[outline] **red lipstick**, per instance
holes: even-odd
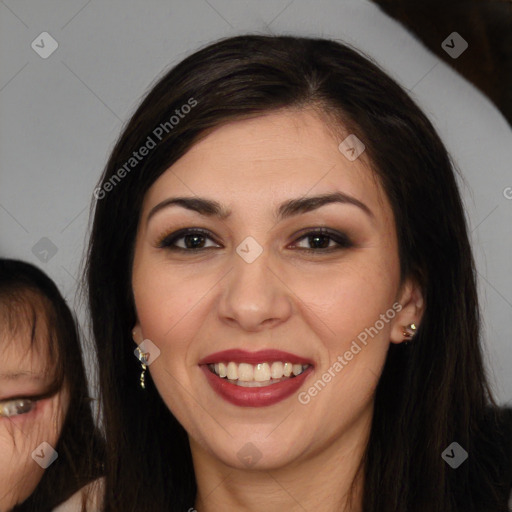
[[[207,356],[199,361],[199,365],[212,389],[222,398],[232,404],[243,407],[259,407],[272,405],[281,401],[295,393],[313,371],[313,360],[287,352],[270,349],[254,352],[250,352],[238,349],[232,349],[214,353]],[[263,363],[271,363],[277,361],[295,364],[311,365],[297,376],[291,376],[279,382],[259,387],[250,387],[240,386],[225,378],[221,378],[210,370],[208,365],[218,363],[226,363],[230,362],[254,364]]]
[[[269,349],[253,352],[237,349],[233,349],[214,353],[207,356],[199,361],[199,365],[203,365],[225,362],[229,362],[254,364],[279,361],[285,362],[289,362],[293,364],[309,364],[313,367],[313,361],[309,359],[291,353],[278,350]]]

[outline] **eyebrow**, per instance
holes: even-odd
[[[280,221],[293,216],[309,212],[328,204],[337,203],[354,205],[364,211],[367,215],[373,219],[374,215],[368,206],[357,199],[351,196],[341,192],[298,198],[285,201],[280,205],[274,213],[275,218]],[[179,206],[196,212],[204,216],[212,217],[216,217],[222,220],[226,219],[231,215],[232,211],[225,208],[217,201],[199,197],[175,197],[164,200],[152,208],[147,217],[146,224],[160,210],[173,206]]]

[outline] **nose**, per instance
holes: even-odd
[[[290,289],[279,275],[276,265],[272,266],[268,252],[264,250],[255,260],[250,263],[234,252],[232,269],[221,283],[221,296],[218,307],[218,313],[222,321],[243,330],[256,332],[279,325],[289,319],[293,310],[292,293]]]

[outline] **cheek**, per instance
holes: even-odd
[[[178,269],[163,266],[157,268],[153,267],[148,270],[134,272],[133,288],[138,319],[143,337],[152,341],[160,351],[160,355],[148,368],[150,375],[166,404],[174,413],[183,399],[178,398],[182,392],[184,384],[188,389],[188,374],[185,362],[190,344],[200,324],[198,317],[205,314],[199,302],[209,288],[205,283],[209,279],[203,274],[191,279]]]
[[[399,277],[398,268],[367,253],[365,258],[354,259],[325,269],[313,270],[310,274],[302,273],[293,280],[293,293],[301,299],[295,303],[302,305],[302,317],[310,317],[310,324],[318,327],[318,336],[325,340],[334,348],[338,346],[343,347],[344,343],[357,337],[360,333],[373,326],[380,316],[390,309],[395,301],[398,287]],[[379,328],[384,338],[389,334],[391,324],[386,322],[382,326],[379,321]]]
[[[17,415],[7,418],[0,418],[0,450],[5,453],[19,454],[23,458],[25,453],[29,456],[37,446],[44,441],[55,447],[58,441],[63,421],[63,412],[56,397],[52,397],[37,401],[35,406],[29,413]]]
[[[187,341],[194,333],[198,326],[198,322],[189,320],[205,314],[204,304],[208,302],[208,291],[215,293],[215,284],[219,282],[218,272],[207,269],[198,265],[168,266],[161,262],[157,265],[142,264],[134,271],[133,280],[133,289],[138,319],[140,323],[143,336],[151,340],[164,352],[172,342],[173,352],[179,352],[186,349]]]
[[[44,474],[44,470],[37,465],[28,455],[28,458],[13,457],[10,459],[2,459],[0,463],[0,510],[10,510],[13,506],[26,500],[34,491]],[[0,454],[3,458],[2,448],[0,446]]]
[[[307,322],[322,345],[322,361],[318,369],[299,398],[300,403],[307,406],[305,410],[314,411],[320,416],[329,417],[333,432],[340,425],[345,425],[349,418],[355,417],[369,406],[385,361],[389,346],[390,334],[396,312],[394,308],[399,280],[399,268],[396,261],[390,262],[382,257],[382,252],[367,253],[365,258],[355,259],[327,272],[316,272],[315,286],[311,286],[312,279],[303,276],[294,283],[294,291],[304,303],[301,316],[309,319]]]

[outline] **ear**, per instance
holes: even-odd
[[[142,342],[144,338],[143,339],[141,328],[139,322],[137,321],[132,330],[132,337],[135,343],[138,345]]]
[[[403,335],[403,328],[414,323],[418,329],[422,319],[424,311],[424,302],[423,293],[420,287],[414,279],[408,278],[402,286],[398,297],[397,302],[401,305],[401,309],[397,313],[393,321],[390,340],[393,343],[398,344],[411,339]]]

